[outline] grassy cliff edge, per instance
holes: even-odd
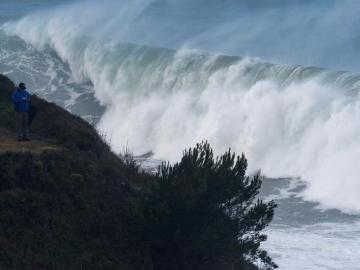
[[[28,143],[31,147],[22,151],[0,150],[0,235],[0,269],[118,269],[119,265],[125,269],[147,269],[146,264],[138,262],[138,256],[147,257],[141,252],[146,249],[134,245],[138,240],[134,238],[139,221],[134,218],[137,208],[137,196],[134,196],[134,188],[129,185],[129,178],[142,179],[142,175],[124,164],[117,156],[113,154],[90,124],[57,106],[33,96],[32,104],[38,111],[31,127],[32,140],[52,147],[37,151],[38,144],[32,142]],[[14,85],[8,78],[0,75],[0,128],[3,146],[5,141],[11,141],[15,136],[15,125],[13,109],[10,100]]]
[[[260,243],[267,239],[261,232],[272,219],[275,206],[273,202],[265,203],[256,199],[261,183],[259,176],[250,178],[245,175],[247,162],[244,156],[238,158],[229,151],[218,159],[214,158],[212,151],[207,143],[198,144],[196,148],[185,151],[183,159],[173,166],[166,164],[159,168],[159,175],[150,175],[140,171],[134,163],[124,161],[115,155],[90,124],[78,117],[53,104],[34,96],[31,104],[38,110],[31,127],[33,141],[29,143],[15,142],[15,124],[12,106],[10,100],[14,85],[8,78],[0,76],[0,269],[57,269],[61,270],[84,269],[147,269],[162,270],[169,269],[180,270],[184,269],[239,270],[272,269],[277,267],[260,247]]]

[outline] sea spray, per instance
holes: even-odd
[[[68,68],[77,84],[92,84],[95,96],[106,109],[98,125],[100,131],[112,135],[112,148],[120,153],[127,142],[138,154],[153,151],[156,158],[174,161],[179,158],[183,149],[201,140],[208,140],[219,153],[230,147],[237,152],[243,152],[247,155],[252,172],[261,168],[263,174],[270,177],[292,176],[301,178],[308,184],[303,194],[306,199],[317,201],[326,207],[339,209],[349,212],[360,212],[359,199],[360,184],[356,166],[360,158],[360,126],[359,75],[316,68],[265,63],[257,59],[233,57],[193,51],[162,49],[150,46],[135,45],[128,22],[136,19],[146,7],[147,1],[137,1],[130,9],[117,10],[123,17],[114,14],[112,10],[97,10],[98,5],[92,2],[84,6],[82,2],[70,7],[65,6],[49,12],[31,15],[19,21],[5,24],[2,28],[9,35],[17,35],[39,51],[53,49]],[[117,25],[122,26],[113,38],[109,34]],[[97,25],[105,16],[110,18],[100,29]],[[93,20],[85,20],[89,15]]]

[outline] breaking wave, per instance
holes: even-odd
[[[112,17],[112,11],[101,12],[90,20],[83,20],[94,7],[82,7],[78,5],[59,8],[51,12],[30,15],[16,22],[7,23],[1,27],[6,35],[20,38],[37,53],[53,52],[48,54],[70,72],[67,76],[79,85],[90,85],[95,97],[105,109],[98,124],[99,131],[109,135],[114,151],[121,152],[127,143],[137,154],[153,151],[156,158],[176,161],[180,156],[182,150],[202,140],[208,140],[219,153],[231,147],[235,152],[245,152],[252,171],[259,170],[268,177],[281,177],[286,176],[299,177],[308,184],[303,193],[305,199],[321,203],[324,207],[335,208],[348,212],[360,212],[360,180],[357,166],[360,159],[360,74],[341,71],[333,71],[319,68],[266,63],[254,58],[225,56],[182,49],[174,50],[133,44],[137,40],[124,38],[130,32],[125,21],[138,15],[144,7],[142,1],[135,1],[130,10],[116,10],[121,15]],[[105,33],[123,24],[122,32],[113,39]],[[111,18],[103,23],[101,29],[95,25],[106,16]]]

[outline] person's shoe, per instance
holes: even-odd
[[[30,139],[26,137],[25,138],[24,136],[23,141],[30,141]]]

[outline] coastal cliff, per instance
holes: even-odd
[[[181,162],[173,166],[164,164],[156,176],[141,171],[134,162],[122,159],[115,155],[90,124],[55,105],[35,96],[31,102],[37,111],[31,126],[32,142],[15,142],[15,127],[10,99],[14,84],[7,78],[0,75],[0,269],[176,269],[226,269],[233,270],[272,269],[276,267],[265,251],[259,249],[260,243],[267,238],[261,232],[273,218],[274,202],[266,203],[254,200],[262,183],[259,177],[250,178],[245,176],[247,162],[244,157],[237,158],[229,152],[215,161],[211,149],[207,143],[199,144],[196,148],[186,151]],[[250,262],[261,261],[259,268]],[[241,217],[236,213],[241,212]]]

